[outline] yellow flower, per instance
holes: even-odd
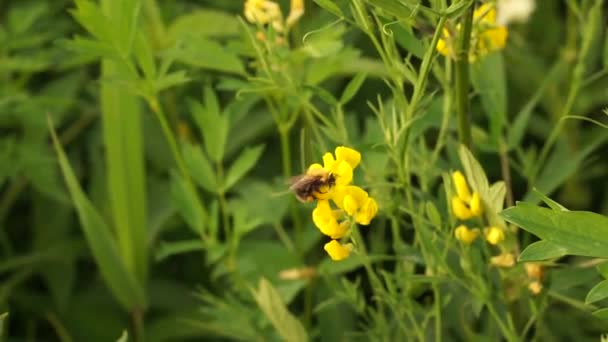
[[[266,0],[246,0],[244,7],[244,15],[249,22],[263,25],[267,24],[271,24],[275,30],[279,32],[283,31],[283,16],[280,8],[278,4],[272,1]]]
[[[361,163],[361,154],[356,150],[342,146],[335,148],[334,154],[328,152],[323,155],[323,165],[317,163],[310,165],[306,173],[307,176],[313,176],[316,181],[312,186],[313,195],[309,195],[311,188],[303,188],[302,194],[295,193],[299,198],[306,195],[305,203],[317,198],[317,205],[312,214],[312,220],[321,233],[332,238],[331,242],[327,243],[324,248],[333,260],[341,260],[347,257],[353,248],[352,244],[341,244],[335,240],[348,237],[352,223],[368,225],[378,212],[378,207],[376,202],[366,191],[359,187],[351,184],[353,180],[353,170]],[[330,200],[334,203],[337,209],[332,208]]]
[[[515,263],[515,256],[511,253],[503,253],[497,256],[491,257],[490,262],[491,264],[495,266],[508,268],[513,266]]]
[[[507,27],[496,23],[496,9],[491,5],[486,3],[478,7],[474,12],[473,25],[471,35],[469,54],[469,62],[473,62],[491,52],[504,48],[508,34]],[[442,30],[442,36],[439,40],[436,46],[437,51],[444,56],[456,59],[457,50],[455,45],[457,40],[454,34],[447,29]],[[460,24],[456,26],[456,32],[460,32],[461,26]]]
[[[493,245],[496,245],[503,241],[505,237],[504,231],[502,229],[495,226],[491,226],[493,227],[486,228],[484,232],[485,233],[485,237],[488,242]]]
[[[462,220],[466,220],[472,217],[474,217],[473,216],[470,210],[467,206],[459,197],[455,196],[452,199],[452,210],[455,216],[460,219]]]
[[[465,220],[482,215],[482,203],[481,198],[477,192],[474,192],[472,196],[471,195],[464,175],[459,171],[452,172],[452,178],[457,195],[452,198],[452,212],[458,219]]]
[[[325,251],[327,252],[332,260],[337,261],[343,260],[349,256],[354,246],[350,243],[342,245],[337,240],[333,240],[330,242],[325,244],[324,247]]]
[[[531,292],[535,295],[539,294],[542,291],[543,287],[542,283],[539,281],[534,281],[530,283],[529,282],[528,288],[530,291]]]
[[[470,244],[477,238],[480,233],[478,228],[470,229],[466,226],[465,225],[461,225],[456,228],[454,232],[456,239],[466,244]]]
[[[544,273],[543,266],[541,265],[542,264],[529,262],[524,264],[524,267],[528,276],[529,277],[533,279],[542,280]]]
[[[349,226],[349,221],[344,221],[338,224],[338,219],[340,216],[340,211],[332,210],[328,200],[319,200],[315,209],[313,210],[312,215],[313,221],[316,227],[324,234],[334,239],[338,239],[344,236],[348,230]]]
[[[481,215],[483,210],[482,209],[481,199],[478,193],[476,191],[473,195],[469,204],[471,213],[474,216],[479,216]]]
[[[287,22],[287,26],[289,27],[296,23],[299,19],[304,13],[304,0],[292,0],[291,3],[290,8],[290,12],[286,21]]]
[[[352,185],[347,186],[337,186],[334,192],[332,199],[337,206],[343,209],[346,213],[354,218],[355,222],[364,225],[368,225],[377,213],[378,209],[376,201],[370,197],[368,193],[360,187]]]

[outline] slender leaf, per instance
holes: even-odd
[[[603,299],[608,298],[608,280],[603,280],[605,281],[600,282],[589,291],[586,297],[585,302],[587,304],[593,303]]]
[[[252,148],[246,148],[239,156],[234,162],[229,169],[223,185],[223,190],[226,191],[228,190],[235,184],[248,172],[253,168],[264,150],[264,145],[258,145]]]
[[[339,17],[344,17],[344,15],[341,9],[331,0],[314,0],[315,3],[324,9]]]
[[[355,75],[347,85],[342,94],[339,102],[343,105],[347,103],[354,97],[365,80],[368,74],[363,73],[359,73]]]
[[[272,324],[283,340],[290,342],[308,341],[307,333],[304,328],[297,318],[288,311],[280,295],[268,280],[262,278],[259,283],[257,290],[253,291],[253,295],[258,305]]]
[[[118,246],[111,233],[109,228],[83,192],[53,129],[52,124],[49,117],[49,127],[55,149],[59,159],[59,163],[78,214],[83,232],[102,275],[108,286],[121,305],[128,310],[145,307],[145,298],[143,288],[137,281],[133,273],[129,271],[120,255]]]
[[[177,209],[190,228],[192,228],[195,233],[202,236],[204,233],[205,223],[207,220],[207,214],[203,206],[199,205],[197,192],[188,183],[184,178],[174,171],[171,176],[171,195]]]
[[[191,145],[186,143],[182,148],[184,161],[193,179],[204,189],[212,193],[216,193],[219,189],[218,185],[217,178],[209,161],[198,146]]]
[[[525,248],[519,257],[519,261],[538,261],[556,258],[561,257],[568,254],[568,250],[553,243],[543,240],[531,244]]]

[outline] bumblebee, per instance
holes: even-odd
[[[335,184],[335,176],[331,173],[325,170],[319,169],[321,170],[313,170],[308,172],[308,173],[293,177],[289,189],[294,192],[297,199],[302,202],[306,203],[311,202],[321,194],[327,193]]]

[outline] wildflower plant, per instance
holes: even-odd
[[[348,257],[353,248],[353,243],[343,244],[337,241],[346,238],[350,238],[350,233],[355,224],[368,225],[378,212],[377,202],[363,189],[353,184],[353,171],[361,163],[361,154],[356,150],[342,146],[335,148],[335,157],[329,152],[323,155],[323,164],[311,164],[306,173],[309,176],[317,176],[321,174],[335,178],[335,184],[322,185],[313,195],[317,202],[316,207],[312,213],[312,218],[315,225],[324,235],[328,236],[333,240],[325,244],[324,249],[333,260],[339,261]],[[336,206],[335,210],[330,203]]]

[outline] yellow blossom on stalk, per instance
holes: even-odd
[[[504,240],[505,236],[503,229],[500,228],[495,226],[491,226],[493,227],[486,228],[484,232],[485,233],[485,237],[488,242],[493,245],[497,245],[498,244]]]
[[[490,262],[491,264],[495,266],[507,268],[512,267],[515,263],[515,256],[511,253],[503,253],[497,256],[491,257]]]
[[[247,20],[252,23],[264,25],[269,24],[278,32],[284,32],[285,26],[290,27],[296,23],[304,13],[304,0],[291,0],[290,12],[286,20],[284,22],[282,12],[279,5],[276,2],[268,0],[246,0],[244,7],[244,14]],[[262,34],[258,39],[263,40],[265,39],[265,35]]]
[[[288,27],[289,27],[296,23],[304,13],[304,0],[292,0],[291,2],[289,15],[286,21]]]
[[[356,150],[341,145],[335,149],[334,154],[328,152],[323,155],[323,165],[317,163],[310,165],[304,176],[297,177],[291,188],[302,202],[317,200],[317,204],[312,213],[312,220],[316,227],[325,235],[333,240],[325,245],[325,249],[333,260],[341,260],[348,257],[352,249],[352,244],[342,244],[336,240],[348,238],[351,227],[354,223],[368,225],[378,212],[378,207],[376,202],[365,190],[352,184],[353,178],[353,170],[361,163],[361,154]]]
[[[528,284],[528,289],[535,295],[539,294],[542,291],[543,287],[542,283],[539,281],[532,281],[532,282]]]
[[[319,200],[317,206],[313,211],[312,216],[314,224],[323,234],[335,239],[342,238],[348,230],[350,225],[350,222],[346,220],[338,224],[338,219],[341,215],[340,210],[332,210],[328,200]]]
[[[336,187],[332,199],[337,206],[345,211],[348,215],[352,216],[357,223],[364,225],[368,225],[378,211],[377,204],[374,199],[370,197],[366,191],[357,186],[349,185],[350,186]]]
[[[466,226],[465,225],[461,225],[456,228],[454,232],[456,239],[466,244],[470,244],[477,238],[480,233],[479,229],[478,228],[470,229]]]
[[[491,52],[503,49],[505,47],[508,34],[507,27],[497,23],[496,16],[496,10],[493,5],[487,3],[480,6],[474,11],[474,15],[472,27],[469,54],[469,62],[473,62]],[[452,32],[445,27],[442,32],[442,36],[439,40],[436,46],[437,51],[444,56],[456,59],[457,55],[457,50],[456,43],[458,34],[461,30],[461,24],[456,25],[456,32]]]
[[[347,258],[350,254],[353,248],[353,244],[349,243],[342,245],[337,240],[333,240],[330,242],[325,244],[324,247],[325,251],[327,252],[331,259],[335,261],[339,261]]]
[[[266,0],[247,0],[244,5],[244,15],[249,22],[263,25],[267,24],[271,24],[275,30],[279,32],[283,31],[283,16],[280,8],[278,4],[272,1]]]
[[[481,198],[477,192],[475,192],[471,195],[464,175],[459,171],[452,172],[452,178],[457,195],[452,198],[452,212],[458,219],[465,220],[482,215],[483,210]]]

